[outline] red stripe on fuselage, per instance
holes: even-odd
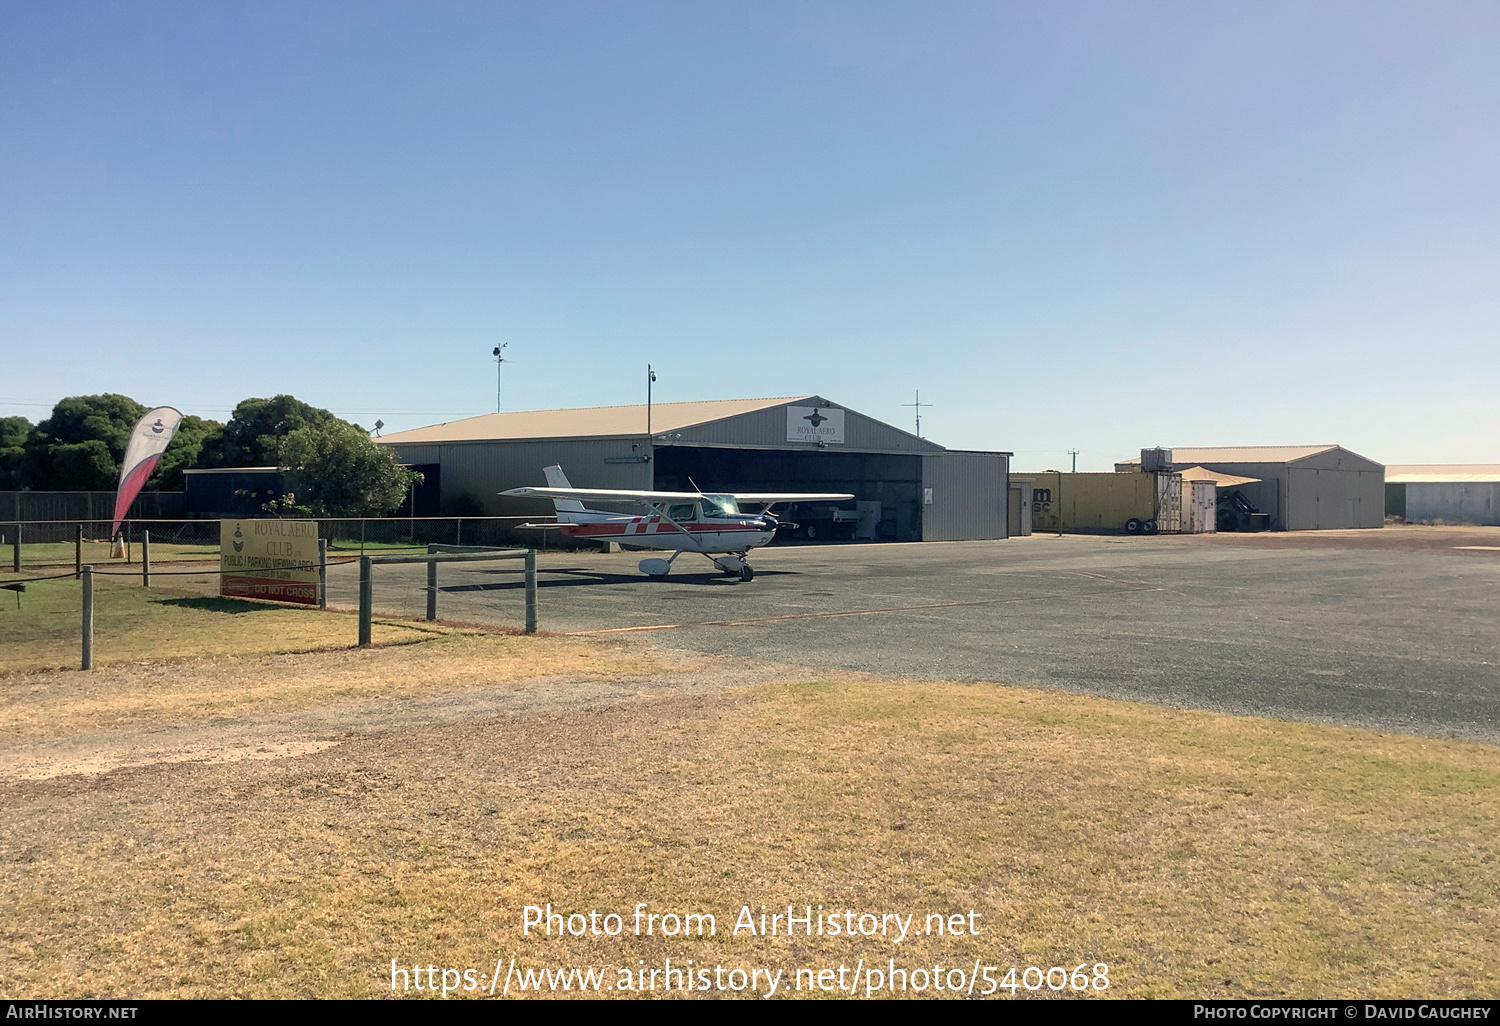
[[[676,526],[638,520],[627,522],[611,522],[571,524],[563,526],[560,530],[566,535],[576,537],[624,536],[643,537],[660,537],[683,533]],[[689,533],[736,533],[759,534],[766,533],[764,529],[738,525],[722,525],[706,523],[686,523],[679,525]]]

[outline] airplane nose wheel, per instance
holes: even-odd
[[[750,582],[754,576],[754,571],[748,564],[744,564],[739,572],[739,578],[741,582]]]

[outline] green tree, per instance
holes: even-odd
[[[179,491],[185,488],[184,471],[198,466],[204,444],[224,430],[224,424],[190,415],[184,415],[171,443],[163,454],[145,487],[151,490]]]
[[[32,428],[31,424],[26,418],[18,416],[0,417],[0,490],[15,490],[21,487],[22,464],[24,459],[24,444]]]
[[[134,426],[148,409],[129,397],[116,394],[67,397],[54,406],[51,416],[30,430],[25,441],[20,483],[35,490],[112,490],[117,486],[121,460]],[[178,490],[184,486],[183,471],[196,464],[202,443],[222,426],[195,416],[186,416],[144,487],[148,490]],[[0,473],[5,462],[0,456]]]
[[[237,405],[231,418],[219,432],[211,432],[203,438],[197,466],[204,468],[270,466],[278,463],[279,444],[287,436],[301,428],[343,423],[328,410],[316,408],[289,395],[278,395],[271,398],[247,398]]]
[[[55,405],[49,418],[41,422],[30,432],[26,442],[22,476],[25,485],[35,490],[109,490],[116,487],[120,463],[132,429],[148,409],[127,396],[116,394],[67,397]]]
[[[361,427],[334,418],[332,423],[305,426],[288,433],[278,444],[278,466],[302,475],[304,491],[281,506],[321,517],[382,516],[401,505],[416,474],[399,465],[389,448],[376,444]]]

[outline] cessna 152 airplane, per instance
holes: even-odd
[[[640,560],[639,569],[657,580],[665,578],[676,558],[685,552],[703,554],[722,572],[748,582],[755,575],[746,558],[749,550],[770,543],[779,524],[769,510],[774,504],[788,502],[841,501],[855,497],[845,493],[709,493],[572,488],[559,464],[544,468],[549,487],[522,487],[506,490],[501,495],[552,498],[557,516],[557,523],[521,525],[523,529],[555,529],[570,537],[615,542],[646,548],[674,551],[671,557]],[[636,516],[585,509],[582,499],[647,505],[651,512]],[[754,511],[741,510],[742,505],[760,508]]]

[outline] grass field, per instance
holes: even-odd
[[[75,562],[75,543],[69,542],[28,542],[22,545],[22,568],[58,567],[71,569]],[[218,543],[153,541],[151,548],[153,565],[177,561],[219,560],[219,547]],[[82,564],[114,569],[140,566],[141,546],[134,542],[128,548],[129,559],[112,557],[112,545],[107,541],[85,541],[82,550]],[[7,570],[11,568],[13,555],[11,547],[0,548],[0,566]]]
[[[217,579],[211,576],[157,577],[151,590],[142,589],[138,577],[95,577],[94,654],[96,666],[133,661],[262,654],[348,647],[357,641],[357,624],[350,615],[216,596]],[[70,578],[29,582],[23,595],[0,590],[0,673],[78,666],[81,644],[81,589],[78,581]],[[426,637],[429,626],[378,618],[373,625],[373,641],[384,644]]]
[[[300,757],[153,765],[0,783],[0,905],[0,996],[379,996],[389,994],[391,961],[490,972],[500,956],[532,968],[587,965],[634,968],[662,961],[786,970],[871,964],[1041,967],[1109,964],[1110,995],[1133,997],[1494,997],[1500,989],[1500,751],[1484,746],[1186,711],[992,685],[857,679],[773,683],[691,693],[647,688],[666,671],[648,649],[631,644],[449,632],[388,649],[183,661],[160,673],[142,666],[1,676],[0,772],[37,746],[134,743],[189,729],[243,733],[291,710],[340,709],[345,724]],[[979,936],[890,940],[730,935],[741,905],[912,913],[976,911]],[[704,911],[717,917],[715,938],[521,937],[521,907],[549,903],[562,912]],[[259,631],[235,627],[255,613],[163,603],[158,626],[181,645],[251,645]],[[540,712],[437,718],[414,695],[456,702],[486,686],[552,703]],[[622,682],[613,701],[570,699],[570,688],[603,679]],[[699,674],[725,686],[751,679],[723,658]],[[398,712],[379,729],[359,729],[376,707]],[[271,614],[315,621],[350,618],[279,608]]]

